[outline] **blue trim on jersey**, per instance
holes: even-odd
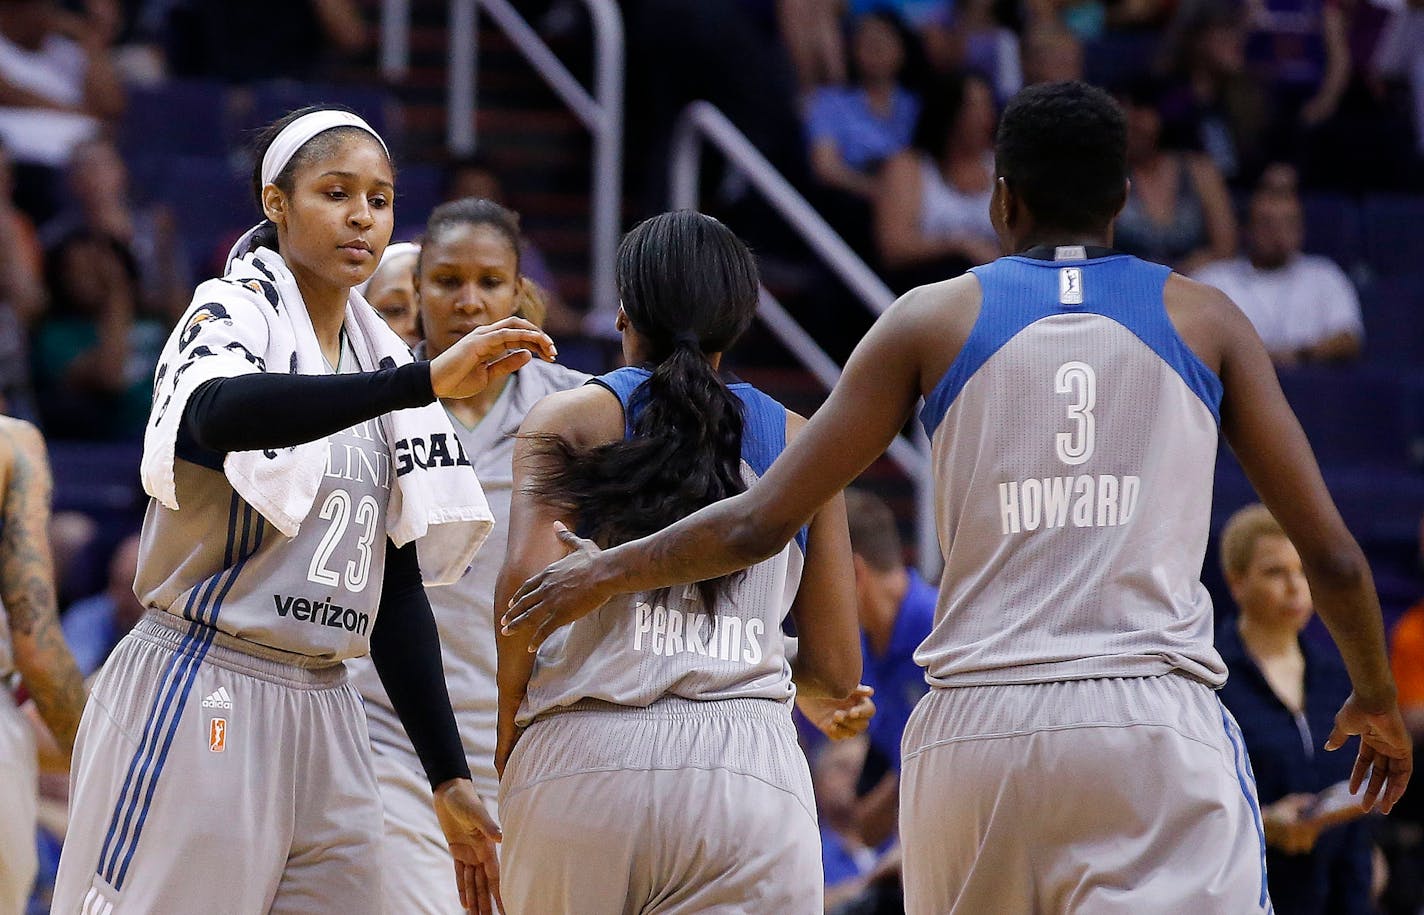
[[[222,571],[191,592],[183,616],[193,620],[184,639],[166,667],[159,692],[150,711],[143,738],[129,768],[100,858],[99,874],[117,891],[121,891],[145,824],[159,781],[198,670],[218,631],[215,627],[221,606],[249,558],[260,548],[265,528],[263,520],[234,494],[230,508],[229,531]],[[122,827],[116,830],[121,839],[110,856],[109,849],[122,811]],[[237,537],[237,506],[242,505],[242,535]],[[192,617],[193,605],[199,591],[197,615]],[[160,748],[158,733],[164,734]],[[217,585],[225,578],[220,590]]]
[[[743,429],[741,456],[759,478],[763,476],[786,446],[786,408],[776,400],[752,385],[744,382],[734,382],[727,386],[743,404]],[[634,422],[643,409],[645,397],[640,391],[652,373],[643,367],[625,367],[590,379],[585,383],[599,385],[614,394],[623,406],[625,421],[625,437],[632,437]],[[804,557],[807,548],[808,528],[803,526],[794,537]]]
[[[1260,892],[1258,903],[1267,913],[1274,911],[1269,896],[1267,878],[1267,851],[1263,824],[1258,801],[1255,796],[1254,786],[1255,782],[1247,753],[1244,746],[1244,738],[1224,706],[1221,706],[1223,728],[1232,747],[1237,779],[1243,796],[1249,806],[1258,836],[1260,852]]]
[[[1001,348],[1035,322],[1058,314],[1089,313],[1113,320],[1131,332],[1169,365],[1209,410],[1216,422],[1220,424],[1221,381],[1180,338],[1166,312],[1162,294],[1171,269],[1124,254],[1078,261],[1049,261],[1013,256],[971,269],[983,290],[979,314],[962,350],[928,397],[920,419],[931,439],[950,407],[972,376]],[[1059,305],[1059,269],[1072,266],[1083,270],[1083,305]]]

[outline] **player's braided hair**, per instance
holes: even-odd
[[[711,503],[744,491],[741,463],[743,419],[741,402],[714,370],[704,354],[725,352],[748,327],[756,312],[759,284],[755,260],[743,242],[717,220],[692,211],[677,211],[645,220],[624,237],[617,255],[617,283],[623,307],[634,329],[651,343],[656,354],[650,379],[634,394],[635,419],[630,438],[590,448],[579,448],[556,435],[540,436],[554,457],[553,468],[532,482],[530,492],[548,504],[577,515],[581,531],[605,547],[651,534]],[[730,582],[725,578],[698,583],[705,606],[709,608]]]

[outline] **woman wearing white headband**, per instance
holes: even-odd
[[[379,912],[381,811],[360,699],[346,681],[343,660],[370,653],[432,786],[439,820],[454,854],[462,905],[488,913],[498,885],[493,845],[499,833],[472,786],[443,678],[437,630],[423,586],[457,580],[490,528],[491,517],[470,464],[436,398],[472,396],[536,357],[553,360],[555,347],[535,326],[516,317],[474,330],[431,361],[417,361],[354,289],[372,275],[392,232],[393,172],[386,146],[367,124],[350,112],[309,108],[280,120],[265,133],[255,184],[265,219],[235,246],[225,277],[201,284],[159,363],[141,473],[150,496],[134,590],[150,612],[119,646],[94,685],[74,756],[70,823],[54,897],[54,912],[106,915],[118,912]]]

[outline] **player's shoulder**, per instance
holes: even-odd
[[[46,460],[45,442],[38,428],[30,422],[12,417],[0,415],[0,484],[8,487],[13,468],[38,461],[42,462]]]
[[[45,446],[42,434],[34,424],[22,419],[0,415],[0,454],[7,463],[15,453],[24,453],[28,454],[43,453]]]
[[[532,407],[520,427],[520,433],[556,434],[575,445],[588,446],[622,438],[624,423],[622,406],[616,394],[600,384],[582,384],[576,387],[552,393],[542,398]]]
[[[1180,315],[1196,316],[1209,320],[1222,322],[1222,327],[1229,329],[1243,324],[1249,328],[1249,321],[1229,295],[1210,283],[1174,272],[1169,275],[1163,293],[1164,303],[1174,320]]]

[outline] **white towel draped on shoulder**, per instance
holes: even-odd
[[[181,417],[192,394],[206,380],[260,372],[322,374],[326,369],[312,324],[293,277],[278,254],[260,246],[230,263],[226,276],[200,284],[189,307],[165,345],[155,377],[154,406],[145,434],[141,472],[145,492],[170,509],[180,509],[174,479],[175,446]],[[401,460],[402,453],[431,454],[431,442],[458,442],[443,407],[434,403],[419,408],[396,411],[379,417],[391,448],[396,474],[388,508],[388,535],[398,547],[415,540],[426,584],[445,584],[459,579],[493,525],[493,518],[473,469],[455,445],[449,462]],[[312,508],[326,465],[329,445],[325,437],[289,448],[227,453],[222,470],[235,491],[285,536],[293,537]],[[345,327],[352,351],[364,370],[412,362],[410,351],[354,289],[347,303]]]

